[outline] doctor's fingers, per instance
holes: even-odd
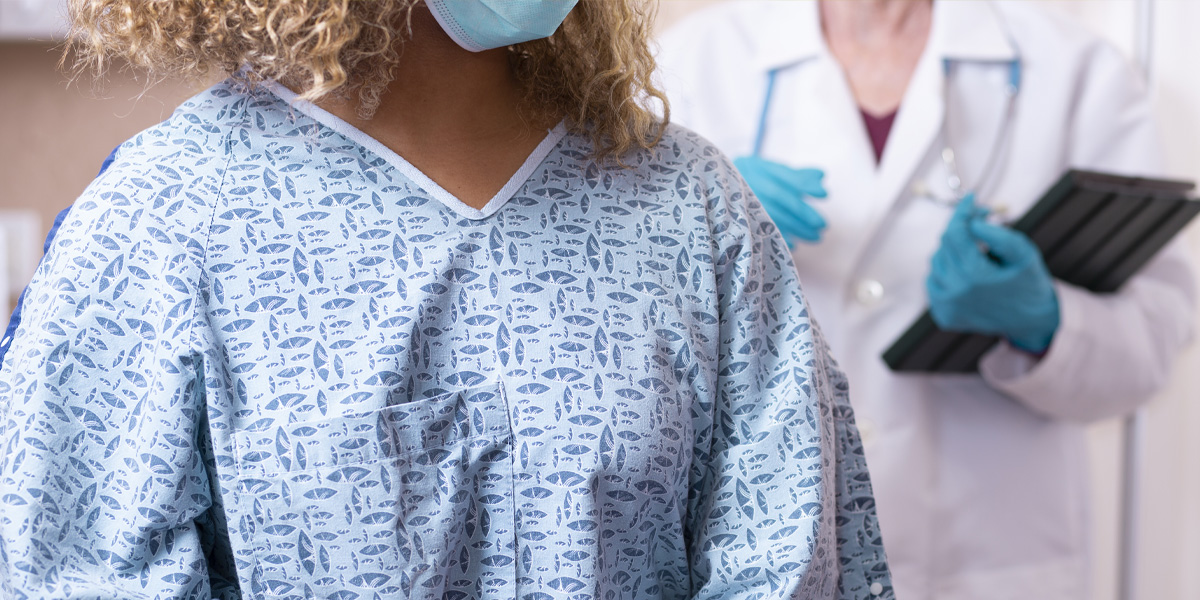
[[[962,227],[966,228],[972,221],[984,219],[989,215],[990,209],[977,205],[974,193],[968,193],[957,204],[949,222],[948,227],[952,226],[956,224]]]
[[[827,192],[822,183],[824,175],[823,171],[816,169],[792,169],[786,167],[782,170],[773,170],[767,175],[800,197],[823,198],[827,197]]]
[[[941,237],[942,246],[953,245],[961,245],[965,239],[970,237],[969,224],[975,213],[974,200],[973,194],[969,194],[958,203],[945,228]]]
[[[1040,256],[1040,252],[1034,243],[1026,235],[1011,229],[991,224],[981,219],[977,219],[970,222],[969,227],[971,235],[987,246],[989,253],[997,257],[1005,266],[1020,266],[1026,264]]]
[[[957,213],[947,226],[941,237],[941,244],[936,254],[946,254],[964,269],[977,266],[974,260],[975,255],[982,256],[978,240],[972,235],[968,220],[960,218]]]
[[[827,192],[823,184],[824,173],[821,169],[805,168],[800,169],[793,169],[788,176],[793,186],[807,196],[815,198],[823,198],[827,197]]]
[[[824,225],[824,219],[806,203],[802,196],[771,181],[759,182],[758,187],[751,186],[759,200],[773,219],[780,215],[802,215],[803,222],[808,222],[814,225]]]
[[[939,251],[951,252],[961,264],[963,269],[971,273],[974,278],[984,279],[998,275],[998,271],[1007,265],[1029,261],[1025,260],[1018,261],[1019,244],[1014,250],[1014,244],[1010,243],[1012,232],[986,223],[986,211],[977,210],[971,211],[964,209],[953,217],[942,237],[942,245]],[[1004,257],[994,256],[988,240],[996,240],[1007,253]],[[979,224],[989,228],[984,234],[986,239],[975,234],[980,231]],[[999,263],[993,258],[1000,258]]]
[[[952,286],[971,287],[993,283],[1003,277],[1003,267],[990,260],[980,246],[978,241],[962,228],[956,228],[955,232],[950,232],[949,239],[944,239],[942,247],[936,252],[931,262],[932,273]]]
[[[962,197],[956,205],[952,220],[968,220],[974,217],[976,213],[979,209],[976,205],[975,193],[971,192]]]
[[[961,262],[952,253],[939,251],[931,259],[928,281],[937,283],[940,290],[946,293],[957,293],[969,287],[969,275]]]
[[[810,228],[817,230],[822,230],[827,226],[827,222],[823,216],[811,205],[804,201],[797,201],[791,207],[791,215]]]
[[[752,173],[745,177],[746,183],[765,208],[772,210],[778,207],[781,202],[788,202],[798,199],[799,195],[796,191],[788,188],[773,178],[767,177],[759,173]]]
[[[783,164],[761,159],[750,159],[744,158],[735,161],[735,166],[739,167],[748,181],[752,179],[770,181],[784,190],[790,195],[820,197],[825,197],[826,192],[822,184],[824,172],[818,169],[804,168],[796,169]]]
[[[963,328],[965,321],[963,317],[965,302],[962,290],[946,286],[946,282],[939,280],[931,275],[926,281],[926,289],[929,302],[929,310],[936,324],[944,330],[958,330]]]

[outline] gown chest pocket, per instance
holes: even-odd
[[[515,592],[515,502],[513,492],[513,442],[506,397],[502,386],[495,383],[441,396],[328,419],[271,426],[261,430],[234,433],[239,514],[237,529],[254,558],[250,579],[252,598],[444,598],[512,597]]]

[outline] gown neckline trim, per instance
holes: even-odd
[[[382,143],[346,121],[310,102],[298,99],[298,94],[275,81],[268,81],[263,84],[271,92],[300,112],[365,148],[383,159],[423,190],[450,210],[467,219],[480,220],[489,218],[501,209],[525,184],[549,154],[567,133],[565,122],[560,122],[547,132],[546,136],[500,190],[480,209],[466,204],[434,181],[401,156]]]

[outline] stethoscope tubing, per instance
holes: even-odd
[[[1006,161],[1002,151],[1012,134],[1021,82],[1021,64],[1018,58],[1008,62],[1009,76],[1004,92],[1006,99],[1003,119],[993,139],[979,176],[973,187],[968,190],[957,164],[957,156],[951,137],[948,124],[950,119],[948,113],[943,119],[943,135],[945,143],[941,153],[941,158],[947,169],[947,184],[955,198],[947,204],[955,205],[970,192],[978,194],[988,186],[994,176],[1001,171],[997,168]],[[947,60],[944,64],[946,79],[950,80],[954,62]],[[946,86],[945,110],[947,114],[952,108],[949,96],[949,86]],[[935,202],[940,200],[931,197]]]
[[[759,120],[754,143],[753,154],[756,157],[761,157],[765,136],[770,106],[774,91],[777,76],[779,68],[771,69],[767,74],[767,81],[765,95],[763,105],[760,111]]]

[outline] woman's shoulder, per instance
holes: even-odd
[[[158,195],[169,192],[192,177],[216,170],[227,160],[230,150],[229,140],[246,119],[245,105],[251,99],[247,93],[236,90],[230,82],[222,82],[207,89],[181,104],[168,119],[140,132],[117,148],[111,158],[111,162],[85,193],[92,192],[133,196]]]
[[[683,126],[668,123],[659,141],[649,148],[632,151],[622,157],[623,165],[597,163],[590,156],[590,145],[586,136],[569,136],[562,148],[565,155],[574,156],[578,163],[557,165],[563,173],[579,173],[578,185],[585,194],[593,188],[607,192],[590,198],[592,202],[612,203],[613,214],[628,214],[633,211],[649,222],[674,223],[670,228],[707,238],[717,233],[742,231],[753,226],[759,219],[752,209],[751,193],[728,157],[708,139]]]
[[[216,162],[229,161],[239,148],[261,151],[270,138],[276,139],[282,135],[304,135],[305,127],[298,124],[295,111],[281,98],[264,85],[252,86],[230,78],[211,86],[182,103],[168,119],[141,132],[121,146],[110,169],[115,171],[174,167],[192,170],[200,167],[211,166]]]
[[[166,246],[201,246],[212,216],[219,204],[232,151],[230,140],[235,139],[247,115],[244,105],[252,101],[252,95],[238,90],[228,81],[213,86],[181,104],[168,119],[137,134],[116,149],[107,168],[84,190],[69,210],[53,246],[61,248],[77,245],[81,234],[93,230],[102,230],[115,251],[119,246],[161,242]]]
[[[255,91],[230,79],[209,87],[181,104],[167,120],[142,131],[117,148],[108,167],[85,190],[76,204],[134,205],[148,209],[152,213],[162,210],[173,214],[182,204],[204,214],[203,207],[215,208],[221,196],[232,188],[228,171],[236,170],[239,160],[268,160],[270,138],[284,127],[297,130],[295,119],[289,119],[288,104],[261,87]]]
[[[616,186],[623,189],[623,194],[653,192],[666,200],[668,196],[684,199],[694,196],[709,196],[741,181],[729,158],[708,139],[685,127],[674,123],[667,123],[658,141],[648,147],[632,150],[621,157],[621,165],[614,162],[603,164],[595,162],[591,142],[583,135],[570,136],[564,147],[564,154],[579,159],[579,164],[570,166],[586,176],[597,169],[608,174]]]
[[[685,126],[675,123],[668,123],[665,129],[663,137],[659,145],[660,150],[671,150],[665,155],[687,161],[701,160],[714,163],[723,162],[729,162],[724,153],[712,142],[700,134]]]
[[[251,90],[228,78],[204,90],[182,103],[167,120],[146,130],[131,140],[139,151],[149,154],[163,153],[175,154],[180,161],[199,161],[217,155],[226,156],[229,150],[228,140],[251,119],[252,108],[257,104],[262,104],[264,93]]]

